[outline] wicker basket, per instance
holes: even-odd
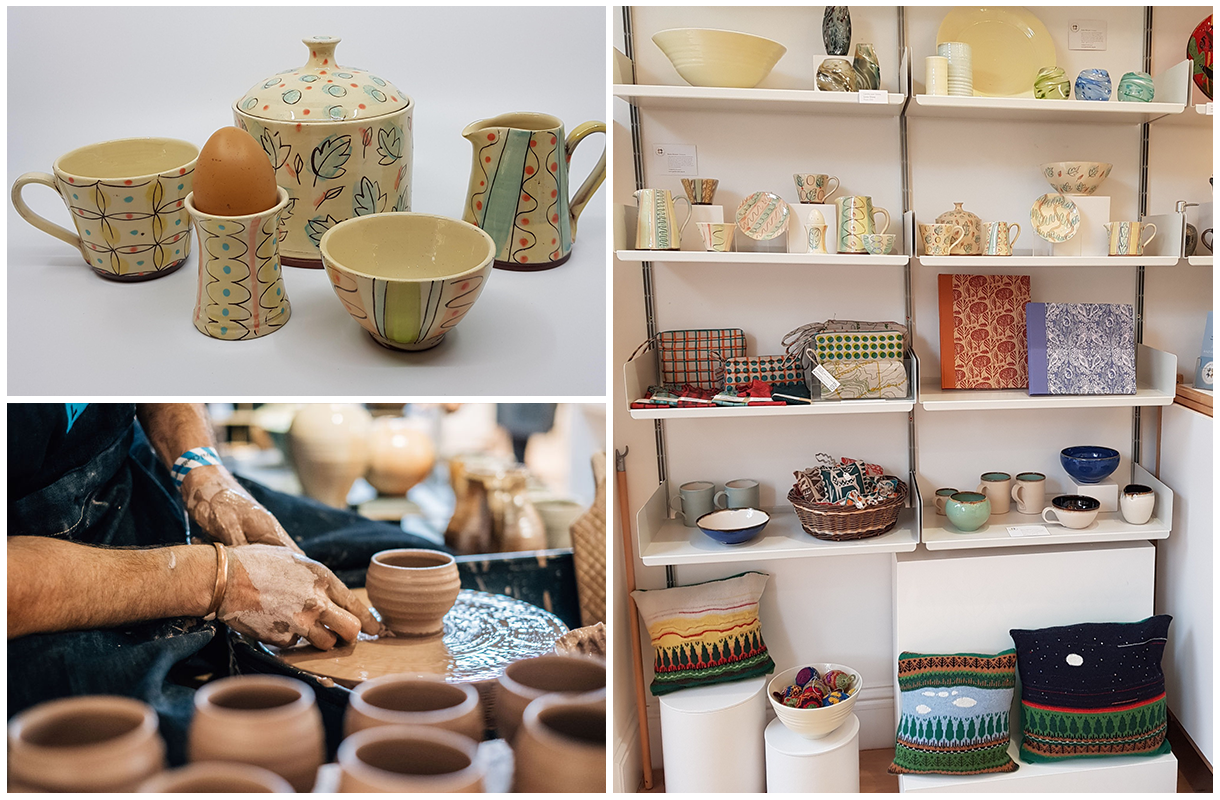
[[[795,484],[788,494],[788,499],[792,504],[804,530],[817,539],[836,542],[859,540],[880,536],[890,531],[895,525],[901,509],[905,507],[908,491],[906,484],[896,478],[898,486],[896,497],[881,504],[861,509],[854,507],[812,503],[806,500],[799,494]]]

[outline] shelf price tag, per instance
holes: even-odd
[[[813,373],[827,390],[831,392],[835,391],[840,387],[840,383],[825,369],[823,365],[819,364],[813,369]]]
[[[888,104],[888,91],[883,89],[878,89],[874,90],[868,89],[862,89],[858,92],[860,104]]]
[[[1026,526],[1008,526],[1007,530],[1010,536],[1014,538],[1046,536],[1050,536],[1050,532],[1045,526],[1039,525],[1030,525]]]

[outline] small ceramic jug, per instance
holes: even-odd
[[[924,256],[945,256],[949,255],[953,247],[961,242],[965,237],[965,232],[961,225],[940,223],[934,224],[921,224],[919,226],[920,237],[924,247]]]
[[[1142,255],[1145,247],[1155,238],[1157,229],[1155,223],[1144,223],[1132,221],[1107,222],[1104,226],[1109,235],[1109,254],[1113,256],[1128,255]],[[1143,228],[1151,228],[1151,235],[1141,242],[1141,236]]]
[[[885,233],[890,222],[888,211],[879,207],[874,209],[870,196],[842,196],[835,200],[838,221],[837,242],[837,252],[842,253],[867,253],[862,236],[865,234],[876,233]],[[877,230],[874,218],[876,214],[881,214],[884,218],[883,224]]]
[[[983,249],[983,255],[1011,256],[1013,252],[1013,246],[1020,234],[1020,227],[1019,223],[994,222],[985,222],[982,227]],[[1016,233],[1011,232],[1015,227]]]
[[[642,250],[679,250],[681,243],[681,231],[690,220],[692,209],[690,202],[684,197],[674,198],[668,189],[640,189],[634,193],[638,206],[636,248]],[[681,224],[676,224],[676,215],[674,207],[676,203],[687,203],[687,213]]]
[[[579,214],[605,178],[606,158],[604,149],[598,164],[569,200],[569,161],[578,144],[591,133],[607,133],[604,122],[583,122],[565,138],[562,120],[550,115],[535,113],[512,113],[470,123],[461,134],[474,146],[473,164],[463,220],[485,230],[496,244],[495,268],[519,271],[536,271],[554,268],[568,261],[575,238]]]

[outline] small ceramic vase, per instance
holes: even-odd
[[[326,749],[322,718],[316,704],[313,690],[300,680],[272,675],[242,675],[208,682],[195,693],[195,714],[189,730],[188,753],[191,762],[218,761],[238,762],[266,768],[288,781],[297,792],[308,792],[314,784],[318,767],[325,761]]]
[[[734,233],[736,227],[736,223],[718,223],[700,222],[696,224],[707,252],[731,252]]]
[[[925,61],[925,94],[935,96],[945,96],[949,95],[948,82],[948,58],[941,56],[926,56]]]
[[[292,785],[272,771],[253,765],[229,762],[201,762],[161,773],[144,782],[137,791],[143,793],[294,793]]]
[[[453,606],[460,591],[460,582],[454,556],[435,550],[403,548],[381,551],[372,557],[367,574],[366,585],[369,601],[380,614],[385,625],[396,633],[411,636],[425,636],[441,633],[444,616]]]
[[[960,492],[951,496],[945,503],[945,513],[949,520],[959,531],[968,533],[976,531],[986,523],[991,513],[991,505],[986,495],[978,492]]]
[[[310,404],[297,412],[287,435],[292,462],[306,495],[336,508],[347,508],[346,498],[354,481],[366,473],[369,456],[369,436],[373,419],[364,408],[354,404]]]
[[[818,89],[822,91],[851,92],[857,91],[857,76],[851,62],[843,58],[830,57],[824,60],[818,68],[816,75],[816,84]]]
[[[1071,93],[1071,83],[1062,67],[1054,66],[1041,68],[1034,80],[1034,96],[1038,99],[1070,99]]]
[[[446,531],[445,541],[447,546],[458,555],[494,552],[494,522],[489,503],[486,480],[494,478],[494,473],[489,474],[472,467],[462,467],[462,479],[453,485],[463,487],[452,519]],[[451,474],[455,464],[456,460],[450,462]]]
[[[606,735],[606,715],[605,698],[579,700],[551,694],[532,702],[525,712],[522,727],[515,743],[515,791],[530,793],[600,793],[605,791]]]
[[[681,181],[688,201],[693,205],[712,205],[718,185],[718,180],[709,178],[683,178]]]
[[[827,55],[834,56],[842,56],[848,54],[852,31],[849,7],[825,6],[822,27],[823,41]]]
[[[1107,71],[1103,69],[1084,69],[1077,77],[1075,83],[1075,95],[1077,100],[1100,101],[1108,101],[1111,96],[1112,87],[1110,77]]]
[[[541,516],[529,500],[527,494],[527,472],[523,468],[505,471],[493,493],[493,509],[498,509],[498,524],[495,531],[499,552],[517,552],[542,550],[546,548],[546,528]]]
[[[586,657],[547,655],[515,662],[508,666],[499,678],[495,691],[494,709],[498,735],[512,745],[527,705],[546,694],[581,695],[596,693],[605,698],[606,670],[604,660]]]
[[[933,503],[936,514],[943,516],[946,514],[945,510],[946,504],[951,496],[958,493],[958,490],[954,488],[941,488],[936,490]]]
[[[8,790],[39,792],[132,792],[145,780],[164,768],[165,745],[158,731],[158,716],[152,708],[137,700],[123,697],[94,695],[64,698],[38,704],[12,718],[8,724]]]
[[[382,495],[404,496],[410,488],[424,480],[431,472],[435,462],[435,449],[429,436],[419,425],[408,419],[397,417],[379,417],[374,420],[371,428],[369,469],[366,477],[370,484]]]
[[[1129,484],[1123,488],[1119,501],[1120,511],[1125,521],[1133,525],[1145,525],[1149,520],[1153,512],[1155,503],[1155,495],[1152,489],[1147,485]]]
[[[807,227],[808,241],[808,252],[812,254],[828,254],[827,243],[827,232],[828,226],[825,224],[816,225],[812,224]]]
[[[1116,97],[1117,101],[1136,102],[1151,102],[1155,95],[1155,89],[1152,77],[1148,73],[1140,72],[1129,72],[1122,75],[1116,91]]]
[[[841,183],[837,177],[825,174],[811,174],[800,173],[792,175],[797,188],[798,202],[804,204],[823,204],[836,193]]]
[[[871,43],[858,43],[856,47],[853,62],[853,68],[857,76],[857,88],[870,90],[881,89],[881,74],[877,56]]]
[[[484,732],[484,716],[478,692],[470,683],[447,683],[441,676],[405,675],[387,675],[360,683],[353,691],[344,718],[344,735],[348,736],[366,728],[390,725],[408,725],[432,727],[452,731],[481,742]]]
[[[344,793],[361,792],[386,793],[466,793],[483,791],[484,768],[478,759],[476,741],[451,731],[415,726],[392,725],[362,730],[347,737],[339,747],[337,759],[340,769],[339,791]]]
[[[956,225],[960,225],[965,233],[962,242],[953,246],[950,255],[979,255],[983,252],[982,239],[982,221],[978,216],[964,209],[962,202],[955,202],[953,210],[943,213],[936,218],[936,223]]]

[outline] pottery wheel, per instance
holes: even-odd
[[[516,661],[552,652],[556,640],[567,631],[566,626],[553,614],[531,604],[505,596],[462,589],[454,606],[445,617],[443,633],[427,637],[377,637],[360,633],[357,641],[322,652],[306,642],[285,649],[262,644],[266,650],[297,669],[330,679],[350,689],[368,679],[396,673],[417,673],[443,675],[449,683],[478,683],[482,695],[485,686],[499,677],[508,665]],[[366,589],[360,588],[352,591],[362,603],[368,604]]]

